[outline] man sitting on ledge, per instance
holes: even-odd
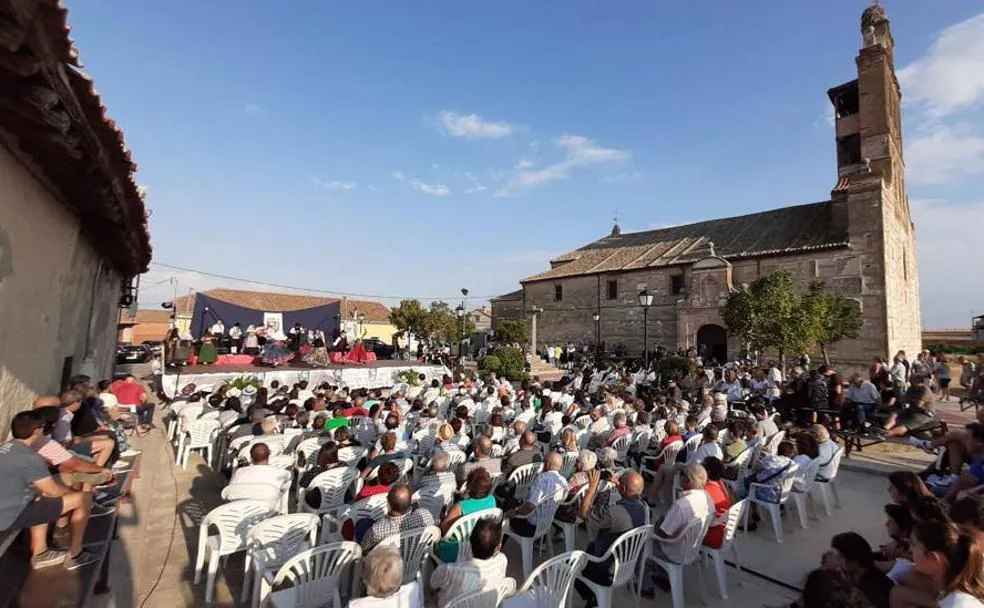
[[[16,414],[11,423],[11,440],[0,445],[0,529],[16,531],[21,528],[30,528],[32,557],[31,564],[36,569],[64,563],[67,569],[74,570],[97,562],[99,558],[81,547],[89,516],[92,494],[73,491],[51,477],[43,459],[29,447],[43,438],[44,420],[32,410]],[[52,549],[47,546],[47,528],[49,524],[67,516],[70,522],[70,539],[68,552]]]

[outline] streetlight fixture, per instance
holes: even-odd
[[[455,310],[457,316],[459,320],[459,337],[458,342],[459,350],[458,355],[459,367],[459,371],[463,371],[464,360],[463,362],[464,354],[464,325],[466,309],[462,303]],[[463,290],[461,291],[465,292],[468,290]]]
[[[644,359],[645,367],[648,371],[649,363],[648,340],[648,311],[654,300],[654,296],[649,293],[648,289],[644,289],[638,293],[638,304],[642,307],[644,315]]]
[[[593,313],[592,318],[595,324],[595,356],[597,357],[599,353],[600,347],[600,319],[601,317],[600,312],[597,311]]]

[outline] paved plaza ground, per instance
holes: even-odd
[[[198,524],[203,514],[220,503],[219,493],[226,481],[224,476],[209,469],[198,454],[191,457],[186,471],[175,465],[172,450],[161,428],[143,438],[134,438],[135,447],[143,451],[141,474],[134,484],[132,501],[121,506],[119,537],[111,551],[110,576],[111,593],[94,598],[93,605],[100,608],[203,606],[204,584],[192,584]],[[784,517],[784,544],[777,544],[766,519],[757,531],[738,535],[742,564],[749,571],[738,577],[733,569],[728,569],[729,600],[720,600],[711,566],[704,570],[704,587],[709,606],[777,606],[794,599],[807,573],[816,566],[832,535],[851,530],[859,532],[875,546],[886,540],[882,507],[888,500],[884,471],[901,466],[921,469],[932,457],[907,447],[876,447],[851,457],[836,480],[842,504],[829,518],[814,506],[808,529],[801,529],[792,509]],[[243,558],[232,556],[221,569],[216,588],[216,606],[238,606],[242,580]],[[687,606],[700,606],[701,596],[696,571],[690,567],[685,574]],[[523,581],[518,546],[507,542],[504,550],[509,559],[509,575]],[[655,600],[641,599],[640,606],[670,606],[670,596],[657,593]],[[635,600],[624,590],[616,595],[616,602]],[[587,542],[582,530],[578,537],[579,549]],[[944,406],[948,413],[956,409],[956,404]],[[968,411],[960,419],[971,416]]]

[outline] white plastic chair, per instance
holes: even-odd
[[[560,529],[564,535],[565,551],[568,552],[574,551],[576,540],[576,531],[580,518],[575,515],[575,522],[566,522],[555,519],[552,523]],[[565,501],[561,502],[558,506],[569,506],[578,509],[588,488],[588,484],[583,484],[575,493],[575,494]]]
[[[636,569],[636,565],[653,532],[653,526],[647,524],[624,533],[617,538],[603,555],[598,558],[587,554],[585,563],[603,563],[613,560],[613,577],[611,585],[602,585],[579,575],[578,580],[585,584],[595,595],[598,608],[611,608],[612,596],[614,589],[629,584]]]
[[[637,588],[637,601],[641,592],[642,580],[645,569],[645,564],[651,559],[661,566],[667,572],[670,583],[673,608],[684,608],[683,567],[692,564],[696,564],[700,581],[701,592],[703,595],[703,580],[701,566],[697,561],[708,526],[709,521],[703,520],[695,520],[683,532],[670,542],[683,544],[683,555],[679,563],[668,561],[654,557],[651,553],[651,546],[647,543],[647,555],[645,559],[640,560]],[[662,542],[657,538],[651,538],[651,542]]]
[[[787,502],[797,475],[797,466],[794,462],[783,474],[783,476],[779,481],[779,498],[777,503],[757,498],[756,489],[771,490],[771,484],[752,483],[749,488],[748,499],[750,503],[758,505],[764,509],[770,516],[777,542],[781,544],[783,540],[783,532],[780,507]],[[747,517],[744,528],[747,534]]]
[[[445,491],[443,487],[439,486],[422,488],[414,493],[412,497],[412,503],[416,503],[420,508],[424,508],[431,513],[435,521],[441,521],[447,508],[453,501],[453,491]]]
[[[454,522],[441,540],[444,542],[456,542],[458,552],[455,563],[462,563],[466,560],[471,558],[470,535],[475,525],[479,520],[493,518],[497,519],[501,521],[503,513],[501,509],[495,508],[490,508],[477,511],[461,517]]]
[[[213,467],[213,450],[214,440],[220,426],[218,420],[196,420],[182,437],[179,446],[179,458],[182,468],[186,470],[189,456],[192,450],[204,450],[206,463],[209,467]]]
[[[744,487],[744,481],[750,473],[756,451],[754,447],[747,448],[738,455],[730,462],[726,464],[737,469],[737,475],[734,480],[724,479],[722,480],[728,488],[734,494],[738,494]]]
[[[434,545],[441,539],[441,532],[439,527],[431,525],[425,527],[405,531],[397,535],[390,536],[382,540],[379,545],[387,544],[395,547],[400,551],[404,566],[402,584],[416,580],[423,585],[422,575],[424,562],[432,553]]]
[[[703,438],[702,434],[698,432],[685,441],[686,457],[688,460],[702,442]]]
[[[561,501],[565,498],[564,491],[562,490],[552,496],[543,496],[530,513],[524,516],[514,514],[513,518],[528,519],[536,515],[537,522],[534,533],[530,538],[512,531],[509,527],[505,527],[503,531],[504,536],[511,538],[520,545],[523,565],[524,577],[529,575],[532,571],[533,549],[537,541],[541,541],[541,552],[543,543],[546,543],[551,557],[553,553],[553,545],[550,535],[552,531],[552,523],[556,511]]]
[[[543,463],[531,463],[531,464],[519,466],[509,475],[507,482],[515,482],[515,491],[514,495],[515,499],[521,501],[525,499],[535,479],[542,471],[543,467]]]
[[[803,489],[799,491],[795,482],[791,490],[791,495],[799,517],[801,528],[806,529],[808,526],[809,513],[808,515],[808,505],[814,486],[817,471],[822,463],[817,459],[813,459],[805,469],[800,469],[797,473],[797,480]]]
[[[565,479],[571,477],[576,471],[579,454],[576,452],[568,452],[562,455],[562,465],[559,472]]]
[[[834,505],[839,506],[840,501],[837,492],[835,484],[837,474],[839,470],[839,466],[844,453],[844,447],[839,447],[829,462],[820,466],[829,466],[829,476],[825,478],[815,477],[815,488],[819,489],[825,512],[828,516],[832,515]]]
[[[359,461],[367,456],[369,450],[365,447],[349,446],[338,450],[338,460],[350,466],[356,465]]]
[[[785,430],[780,430],[767,439],[767,440],[762,451],[769,454],[776,454],[780,443],[785,439]]]
[[[320,520],[315,514],[292,514],[272,517],[257,524],[248,532],[244,578],[241,602],[245,603],[250,597],[250,582],[252,577],[252,607],[256,608],[264,601],[277,569],[293,556],[316,545]]]
[[[341,527],[346,520],[351,520],[354,525],[361,520],[368,519],[374,522],[383,518],[386,514],[388,505],[386,494],[376,494],[362,499],[350,505],[346,505],[336,514],[327,513],[322,515],[322,533],[321,542],[327,542],[331,534],[340,532]]]
[[[302,474],[317,464],[317,457],[320,450],[323,445],[331,441],[331,438],[326,436],[308,438],[300,442],[294,450],[297,462],[298,473]]]
[[[278,571],[273,582],[274,587],[287,583],[293,583],[291,587],[272,592],[268,598],[275,608],[319,608],[327,605],[333,608],[343,608],[339,591],[341,580],[347,569],[356,565],[362,557],[361,547],[357,543],[349,542],[340,542],[319,546],[302,552],[285,563]]]
[[[297,497],[298,511],[313,513],[320,515],[327,513],[333,513],[343,508],[346,491],[359,477],[357,469],[339,467],[318,474],[310,483],[307,488],[298,488]],[[320,501],[316,508],[309,506],[305,498],[307,493],[316,487],[319,491]]]
[[[738,502],[731,506],[725,515],[724,520],[725,529],[723,534],[721,547],[717,548],[702,546],[700,552],[713,560],[720,595],[722,599],[728,599],[727,588],[725,554],[729,552],[733,555],[735,567],[739,575],[741,574],[740,558],[737,545],[735,541],[735,535],[739,525],[747,515],[747,499]]]
[[[218,506],[204,516],[199,527],[194,583],[198,584],[207,557],[208,567],[205,599],[206,603],[211,602],[214,591],[214,586],[220,558],[246,550],[248,532],[256,524],[276,514],[264,501],[240,500]],[[209,534],[212,527],[217,530],[217,534]]]
[[[530,598],[535,606],[568,606],[567,599],[575,579],[584,567],[587,556],[583,551],[573,551],[549,559],[538,566],[528,577],[516,595],[525,595]]]
[[[516,581],[512,578],[506,578],[499,582],[496,588],[475,591],[461,595],[449,601],[443,608],[499,608],[506,597],[513,594],[516,589]]]
[[[617,452],[616,462],[621,463],[626,463],[628,453],[631,443],[631,435],[626,435],[616,440],[611,446]]]
[[[684,446],[684,441],[675,441],[665,446],[657,455],[655,459],[661,459],[661,466],[666,465],[671,465],[675,463],[677,455]],[[643,465],[640,472],[649,474],[654,477],[658,471],[654,469],[649,469],[646,465],[645,460],[649,457],[644,455],[643,460]]]

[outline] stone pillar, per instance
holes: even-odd
[[[533,310],[531,317],[531,330],[530,334],[531,338],[531,355],[536,358],[537,354],[537,311]]]

